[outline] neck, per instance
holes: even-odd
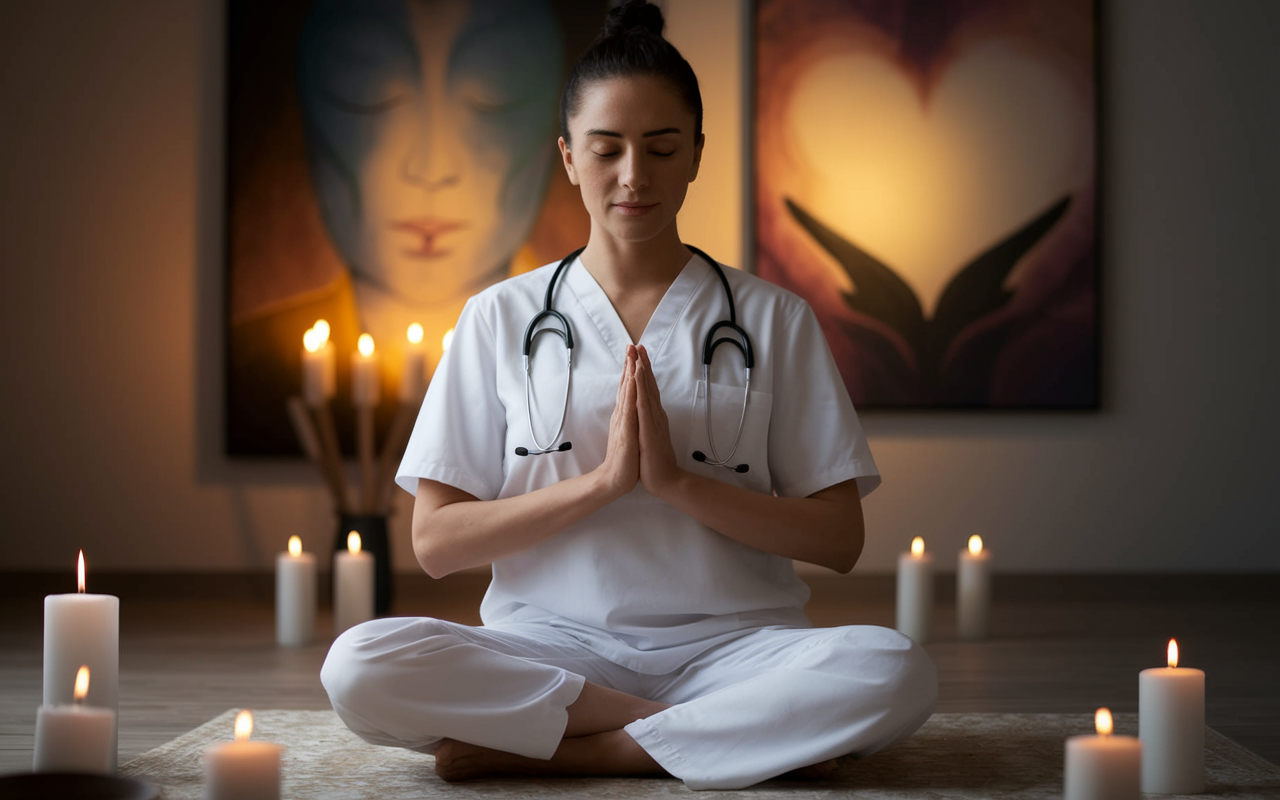
[[[589,242],[581,257],[584,265],[601,286],[622,291],[628,291],[667,287],[674,281],[691,257],[691,251],[680,241],[674,221],[662,234],[651,239],[639,242],[622,241],[604,234],[593,227]]]

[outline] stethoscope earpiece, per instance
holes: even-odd
[[[531,451],[522,446],[515,448],[514,453],[519,456],[539,455],[557,452],[564,452],[572,449],[572,443],[566,440],[556,448]]]
[[[735,472],[741,474],[749,472],[749,464],[744,463],[732,467],[727,464],[718,464],[718,466],[722,466]],[[707,455],[701,451],[694,451],[692,456],[695,461],[702,463],[708,463]]]

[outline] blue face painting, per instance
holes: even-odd
[[[447,306],[504,276],[513,255],[527,237],[539,211],[554,163],[558,92],[563,70],[563,40],[553,11],[541,0],[319,0],[309,15],[299,42],[298,75],[311,173],[317,198],[332,240],[355,276],[420,307]]]

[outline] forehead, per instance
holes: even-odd
[[[581,90],[578,111],[569,121],[570,132],[576,136],[589,129],[609,130],[628,135],[669,128],[679,128],[682,134],[692,135],[695,121],[694,115],[675,88],[666,79],[645,75],[601,79],[587,84]]]

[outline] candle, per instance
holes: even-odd
[[[336,553],[334,575],[334,605],[335,633],[339,634],[349,628],[374,617],[374,557],[370,553],[362,552],[360,536],[353,530],[348,536],[348,551]]]
[[[110,709],[84,706],[90,680],[90,668],[84,664],[78,670],[73,687],[74,705],[40,706],[37,716],[33,768],[34,772],[69,772],[110,774],[114,772],[116,713]]]
[[[83,551],[78,556],[77,572],[78,592],[46,596],[44,609],[43,705],[49,707],[73,704],[75,680],[81,666],[86,665],[95,677],[84,701],[85,706],[109,709],[115,717],[118,713],[119,623],[119,600],[116,596],[85,593],[86,577]],[[113,722],[110,749],[110,771],[114,772],[117,765],[117,749],[118,719]]]
[[[959,638],[969,640],[984,639],[987,635],[990,612],[990,585],[989,552],[984,550],[981,537],[975,535],[970,537],[967,550],[961,552],[959,556],[957,579],[957,622]]]
[[[276,630],[278,645],[295,646],[309,644],[314,637],[316,606],[316,564],[314,555],[302,552],[300,538],[292,535],[288,542],[288,552],[278,554],[276,561]]]
[[[426,388],[425,377],[425,352],[423,346],[424,331],[420,323],[413,323],[407,330],[408,345],[405,350],[404,364],[400,384],[399,398],[402,403],[411,404],[420,403]]]
[[[235,719],[235,741],[214,745],[206,750],[204,763],[205,775],[205,800],[278,800],[280,796],[280,760],[282,747],[276,744],[249,740],[253,725],[252,713],[243,709]]]
[[[1084,735],[1071,737],[1066,741],[1064,778],[1065,788],[1065,800],[1137,800],[1140,796],[1140,779],[1142,756],[1142,745],[1136,737],[1112,735],[1113,721],[1109,709],[1099,708],[1094,719],[1098,735]]]
[[[931,610],[933,598],[932,556],[925,552],[923,539],[917,536],[913,539],[910,553],[904,553],[899,557],[897,580],[897,629],[919,643],[927,642],[930,632]]]
[[[1139,736],[1143,744],[1142,777],[1142,791],[1157,794],[1196,794],[1204,791],[1204,677],[1203,670],[1178,667],[1178,648],[1175,640],[1171,639],[1168,646],[1168,667],[1142,670],[1139,677]]]
[[[330,327],[326,320],[320,319],[304,334],[302,358],[303,370],[303,395],[308,407],[319,408],[334,396],[336,387],[336,359],[333,344],[329,341]]]
[[[354,405],[358,407],[375,407],[380,401],[380,377],[378,367],[378,357],[375,352],[374,340],[370,334],[364,333],[359,338],[357,351],[352,354],[351,368],[352,372],[352,396]]]

